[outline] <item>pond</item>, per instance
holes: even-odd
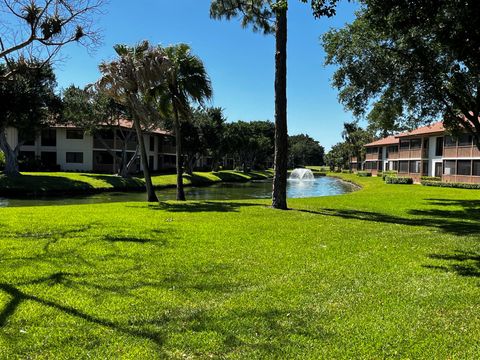
[[[266,199],[271,197],[272,185],[271,181],[254,181],[246,183],[221,183],[206,187],[189,187],[185,189],[187,200],[229,200],[252,199]],[[10,199],[0,198],[0,207],[36,206],[55,205],[88,204],[116,202],[145,201],[145,194],[138,192],[129,192],[125,193],[117,192],[109,192],[99,194],[80,196],[58,197],[49,197],[30,199]],[[300,181],[288,180],[287,193],[288,198],[299,198],[338,195],[348,193],[355,190],[355,186],[351,184],[332,177],[318,177],[311,181]],[[157,191],[157,194],[160,201],[171,200],[175,199],[175,188],[169,188]]]

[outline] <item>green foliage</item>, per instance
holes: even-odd
[[[409,177],[390,176],[386,176],[385,179],[385,183],[388,184],[413,184],[413,179]]]
[[[359,177],[371,177],[372,175],[372,173],[367,171],[359,171],[355,174]]]
[[[60,98],[55,94],[56,81],[52,66],[47,65],[43,66],[37,62],[26,63],[21,61],[19,62],[10,62],[8,67],[4,64],[0,64],[0,76],[11,70],[16,71],[9,81],[0,81],[0,131],[9,126],[16,127],[26,138],[30,137],[48,121],[50,115],[57,114],[60,110]]]
[[[480,76],[479,55],[480,37],[472,34],[472,29],[480,28],[480,2],[452,0],[440,1],[422,0],[416,1],[380,0],[364,0],[354,22],[341,29],[329,31],[323,38],[324,47],[327,54],[326,63],[337,67],[332,84],[340,90],[339,100],[357,116],[364,116],[367,109],[372,109],[368,117],[373,126],[384,132],[391,132],[404,127],[414,127],[418,121],[427,122],[441,118],[449,130],[455,131],[462,127],[470,131],[480,145],[480,108],[474,106],[478,100],[477,87]],[[464,45],[466,40],[469,44],[467,50]]]
[[[336,169],[334,168],[344,169],[349,169],[350,165],[351,147],[345,142],[340,142],[332,146],[331,150],[326,154],[325,159],[326,164],[329,165],[330,169]]]
[[[274,135],[275,131],[274,124],[269,121],[253,121],[249,122],[241,121],[226,124],[225,137],[225,149],[226,153],[233,157],[238,165],[242,167],[243,171],[261,167],[267,162],[272,161],[274,150]]]
[[[396,171],[391,170],[393,171],[388,170],[390,171],[386,171],[382,172],[382,180],[386,181],[385,180],[385,179],[388,175],[388,177],[393,177],[397,176],[398,172]]]
[[[0,170],[4,170],[3,169],[5,165],[5,156],[3,152],[1,150],[0,152]]]
[[[309,165],[319,166],[324,164],[324,147],[320,145],[320,143],[312,138],[306,134],[297,135],[289,136],[289,167],[292,168]]]
[[[424,181],[441,181],[442,179],[441,177],[437,177],[425,176],[421,176],[421,180]]]
[[[479,190],[480,188],[480,184],[476,183],[461,183],[449,182],[445,182],[430,180],[422,180],[421,183],[423,186],[438,187],[448,188],[469,189],[474,189]]]

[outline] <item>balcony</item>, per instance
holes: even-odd
[[[374,160],[375,161],[381,159],[381,155],[380,157],[378,153],[373,153],[369,154],[366,154],[366,160],[370,160],[370,161]]]

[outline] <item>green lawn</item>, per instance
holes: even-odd
[[[0,209],[0,358],[57,359],[245,358],[312,359],[479,359],[480,352],[480,191],[423,187],[416,185],[384,185],[379,178],[360,178],[353,175],[340,175],[363,184],[364,189],[348,195],[289,201],[292,211],[278,211],[267,207],[267,201],[161,203],[157,205],[134,203]]]
[[[23,173],[21,177],[9,178],[0,174],[0,195],[58,194],[61,193],[80,193],[106,191],[122,191],[137,190],[144,187],[144,183],[143,179],[134,177],[127,179],[112,175],[93,174],[85,173],[53,172],[32,172],[28,173]],[[201,186],[213,184],[217,182],[226,181],[240,182],[256,179],[266,179],[272,176],[271,171],[257,171],[244,174],[245,173],[234,171],[221,171],[219,172],[195,172],[192,176],[188,175],[184,175],[184,184],[187,186],[192,185]],[[173,187],[176,183],[176,175],[172,174],[166,175],[156,175],[152,177],[153,185],[158,188]]]

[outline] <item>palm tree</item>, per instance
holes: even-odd
[[[163,50],[168,59],[170,64],[166,77],[166,82],[156,88],[156,93],[158,100],[158,105],[163,115],[172,119],[176,142],[176,159],[177,189],[176,200],[185,201],[185,196],[183,184],[182,145],[182,138],[180,122],[187,119],[191,113],[191,104],[194,103],[201,105],[212,96],[212,89],[210,80],[203,63],[201,59],[191,53],[191,48],[185,44],[179,44],[166,47]]]
[[[150,97],[151,89],[162,86],[166,80],[166,75],[170,64],[163,50],[159,47],[152,47],[146,40],[133,47],[118,44],[114,48],[119,58],[107,63],[102,63],[99,67],[103,77],[96,83],[99,90],[104,92],[118,103],[126,106],[133,118],[133,124],[137,135],[141,157],[141,161],[146,185],[148,202],[157,202],[158,200],[154,190],[149,169],[143,134],[143,130],[156,125],[161,121],[160,114],[153,104]]]
[[[287,185],[288,151],[287,108],[287,22],[288,0],[211,0],[210,16],[215,19],[242,17],[241,23],[243,27],[252,26],[254,31],[261,31],[265,34],[274,34],[276,41],[275,64],[275,142],[274,173],[272,197],[272,208],[287,209],[286,189]],[[310,3],[314,17],[318,18],[322,16],[329,17],[335,15],[335,7],[338,0],[311,0]],[[308,0],[299,0],[305,4]]]

